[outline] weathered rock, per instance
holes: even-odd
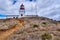
[[[13,19],[11,20],[9,20],[4,22],[0,22],[0,30],[10,29],[11,28],[15,26],[18,22]]]
[[[5,21],[0,23],[0,26],[1,28],[0,29],[9,29],[9,28],[12,28],[15,25],[18,24],[17,26],[14,27],[17,27],[18,26],[18,27],[20,27],[19,29],[15,30],[12,35],[12,34],[8,37],[7,40],[42,40],[41,36],[42,34],[47,33],[51,34],[52,35],[52,39],[51,40],[55,40],[55,37],[57,37],[60,40],[59,38],[60,37],[60,32],[59,31],[60,31],[60,22],[54,21],[47,18],[43,18],[43,17],[25,17],[19,20],[18,18],[18,21],[15,20],[8,20],[8,21]],[[19,26],[18,22],[19,23],[18,21],[20,21],[22,23],[22,19],[23,19],[24,23],[23,27],[21,27]],[[34,24],[37,24],[38,25],[38,27],[33,27]],[[45,22],[43,23],[43,22]]]

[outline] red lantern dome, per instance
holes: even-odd
[[[25,9],[23,4],[21,4],[20,9],[20,10],[24,10]]]

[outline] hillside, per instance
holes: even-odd
[[[42,39],[42,35],[44,35],[44,34],[49,34],[47,39],[50,38],[50,40],[60,40],[60,22],[59,21],[52,20],[53,19],[45,18],[45,17],[39,17],[37,16],[37,17],[22,17],[22,18],[9,18],[9,19],[0,19],[0,40],[44,40],[44,39]],[[49,35],[52,35],[49,37]],[[44,38],[44,37],[43,37]],[[45,38],[46,38],[46,37]]]

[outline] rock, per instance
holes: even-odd
[[[1,22],[0,23],[0,30],[2,30],[9,29],[16,25],[18,22],[14,20],[7,20],[9,21]]]
[[[17,23],[18,25],[16,26],[17,27],[17,26],[20,27],[19,29],[16,30],[7,38],[7,40],[42,40],[41,36],[42,34],[48,33],[52,35],[52,39],[51,40],[55,40],[54,38],[57,37],[60,40],[59,38],[60,37],[60,32],[59,31],[57,31],[57,29],[60,29],[60,22],[58,23],[57,24],[55,22],[57,22],[57,21],[50,20],[51,19],[43,18],[43,17],[38,17],[38,18],[37,17],[25,17],[19,20],[18,18],[18,21],[14,20],[11,19],[11,20],[7,20],[8,21],[0,22],[0,29],[9,29],[12,28],[14,25],[16,25]],[[33,27],[33,24],[36,24],[39,25],[39,27]],[[25,25],[21,26],[21,27],[19,26],[20,25],[20,23],[23,23]],[[22,22],[22,19],[23,19],[24,22]],[[20,23],[18,21],[20,21]],[[45,22],[44,24],[43,22]],[[19,23],[19,24],[18,24]]]

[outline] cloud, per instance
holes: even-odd
[[[41,1],[39,1],[38,4],[39,5],[38,8],[38,15],[50,18],[56,20],[58,20],[59,19],[60,21],[59,16],[60,18],[60,10],[59,12],[60,8],[60,0],[56,1],[58,0],[44,0],[46,1],[43,0]],[[39,2],[40,2],[40,3],[39,4]]]
[[[31,15],[36,14],[36,8],[37,10],[37,14],[40,16],[42,16],[50,18],[56,20],[60,20],[59,17],[60,19],[60,10],[59,12],[60,8],[60,0],[38,0],[35,2],[30,2],[26,0],[0,0],[0,13],[3,13],[7,15],[19,15],[19,8],[22,3],[25,5],[25,9],[26,13],[25,11],[26,14],[31,14],[29,15],[33,14]],[[12,4],[14,1],[18,1],[13,4],[15,5]],[[37,4],[37,5],[36,6],[36,4]]]

